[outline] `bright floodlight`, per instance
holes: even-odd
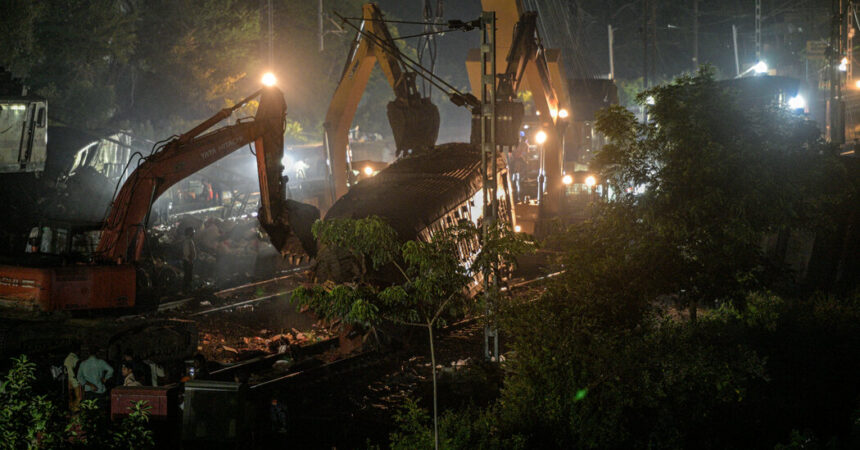
[[[547,138],[547,134],[542,130],[541,130],[536,133],[535,137],[535,141],[539,144],[543,144],[546,142]]]
[[[654,97],[652,96],[648,96],[645,101],[647,105],[655,105],[656,101]]]
[[[589,188],[590,188],[594,186],[596,184],[596,180],[594,176],[590,175],[586,178],[585,183]]]
[[[262,83],[266,86],[270,86],[268,87],[274,86],[277,82],[277,80],[275,76],[272,72],[268,72],[264,74],[262,78]]]
[[[806,105],[806,100],[799,94],[789,99],[788,104],[791,110],[805,109]]]
[[[766,63],[763,61],[759,61],[758,63],[753,66],[753,69],[756,74],[760,74],[765,73],[768,71],[768,67]]]
[[[283,155],[281,163],[285,170],[290,170],[293,163],[293,162],[292,158],[288,155],[284,154],[286,155]]]
[[[521,232],[521,226],[519,225],[515,225],[514,227],[514,231],[518,233]]]
[[[572,176],[568,174],[563,176],[562,181],[564,185],[568,185],[572,184],[573,180]]]
[[[557,116],[563,119],[567,118],[569,114],[567,110],[563,108],[561,109],[560,109]]]
[[[848,61],[847,57],[843,57],[838,67],[839,71],[845,72],[846,70],[847,72]]]
[[[855,82],[855,86],[859,89],[860,89],[860,79],[859,79]]]
[[[364,174],[368,176],[372,175],[373,173],[373,168],[370,166],[365,166],[363,170]]]

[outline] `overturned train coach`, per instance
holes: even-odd
[[[428,241],[435,232],[456,224],[466,219],[477,225],[481,222],[483,214],[482,172],[481,153],[478,146],[464,143],[448,143],[425,149],[415,150],[397,160],[371,178],[360,181],[333,205],[325,216],[326,220],[345,218],[358,219],[374,216],[382,217],[397,233],[400,243],[412,240]],[[359,269],[354,260],[344,250],[320,247],[314,272],[317,281],[330,280],[340,284],[357,279]],[[497,176],[498,218],[509,223],[512,216],[511,189],[504,159],[499,157],[497,164],[498,172]],[[374,281],[387,282],[392,274],[383,270]]]

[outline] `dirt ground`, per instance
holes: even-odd
[[[240,306],[229,312],[217,312],[197,317],[199,338],[198,349],[208,360],[224,364],[237,362],[261,355],[274,353],[285,350],[282,346],[296,345],[305,346],[332,337],[333,333],[314,318],[310,313],[297,311],[296,307],[290,304],[288,297],[284,295],[274,299],[244,306]]]

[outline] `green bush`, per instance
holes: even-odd
[[[70,416],[64,414],[44,395],[37,395],[33,389],[36,365],[24,355],[13,359],[13,365],[0,385],[0,436],[3,448],[19,448],[34,449],[53,448],[114,449],[140,450],[155,448],[154,434],[148,427],[150,407],[144,402],[138,402],[132,405],[131,412],[125,419],[117,424],[108,424],[106,411],[101,411],[94,400],[83,400],[78,414]]]

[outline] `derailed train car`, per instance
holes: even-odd
[[[401,242],[412,240],[429,240],[433,233],[466,220],[478,225],[483,217],[483,200],[480,150],[478,146],[464,143],[449,143],[413,152],[399,159],[371,178],[363,180],[354,186],[330,208],[324,219],[350,218],[357,219],[376,215],[384,219],[394,228]],[[330,280],[339,283],[355,280],[359,270],[354,260],[343,250],[320,247],[314,272],[318,281]],[[498,217],[505,221],[511,221],[512,204],[506,166],[501,156],[496,164],[500,172],[496,178],[499,201]],[[376,276],[384,282],[386,273],[381,273]]]

